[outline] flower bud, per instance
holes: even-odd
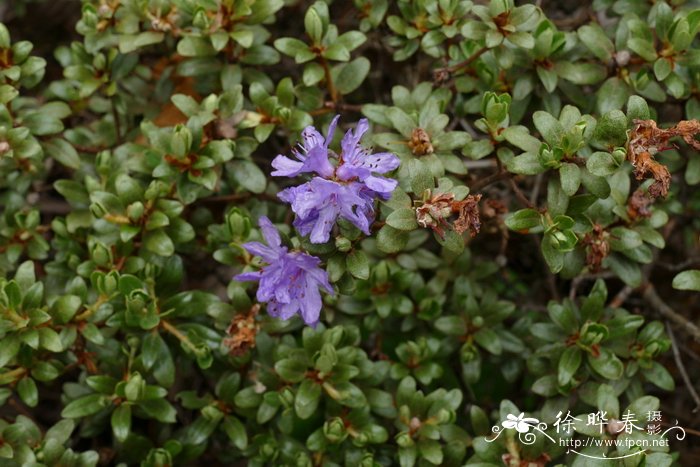
[[[251,229],[250,219],[246,216],[238,209],[234,208],[227,214],[226,220],[228,231],[232,238],[247,238]]]
[[[290,387],[285,387],[279,394],[279,398],[282,404],[285,408],[289,408],[293,407],[294,403],[295,396],[293,391]]]
[[[360,462],[360,467],[373,467],[377,465],[378,465],[375,461],[373,455],[370,453],[365,453],[362,458]]]
[[[143,215],[145,209],[143,203],[139,201],[131,204],[127,207],[127,215],[129,219],[135,222],[139,220]]]
[[[301,452],[296,456],[294,465],[297,467],[313,467],[313,463],[308,454],[304,452]]]
[[[411,447],[415,444],[414,441],[409,433],[405,431],[398,433],[395,438],[396,442],[399,447],[406,448]]]
[[[267,462],[271,462],[277,459],[279,453],[277,445],[275,440],[271,437],[267,437],[264,443],[260,446],[259,450],[259,454],[263,461]]]
[[[473,360],[478,354],[478,352],[471,342],[466,342],[462,347],[460,351],[460,355],[463,362],[469,362]]]
[[[175,127],[174,135],[173,133],[170,143],[171,150],[174,156],[178,158],[184,158],[189,152],[192,145],[192,135],[189,129],[183,125],[179,125]]]
[[[345,440],[348,434],[346,428],[345,424],[342,419],[338,417],[334,417],[324,423],[323,430],[324,435],[329,442],[336,444],[340,443]]]
[[[338,236],[335,240],[335,245],[338,250],[342,252],[348,252],[352,248],[352,244],[350,240],[342,236]]]
[[[453,411],[445,409],[440,409],[435,416],[435,420],[436,420],[438,424],[447,424],[455,422],[456,415]]]
[[[110,250],[106,246],[101,243],[97,242],[92,246],[91,251],[91,257],[97,266],[104,267],[112,263],[112,255]]]
[[[207,16],[206,12],[203,8],[199,8],[195,14],[192,21],[193,25],[197,28],[205,30],[209,29],[211,24]]]

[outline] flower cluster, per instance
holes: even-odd
[[[326,243],[329,239],[332,228],[339,217],[348,220],[366,234],[370,235],[370,226],[375,217],[374,199],[388,199],[398,183],[394,180],[377,175],[397,169],[400,161],[396,155],[389,153],[373,154],[359,143],[368,128],[367,119],[360,120],[355,130],[348,131],[341,141],[341,154],[337,155],[328,149],[340,116],[336,116],[331,123],[326,139],[311,125],[302,132],[302,143],[293,151],[296,161],[280,154],[273,160],[274,176],[294,177],[302,173],[315,173],[311,180],[299,186],[287,188],[278,194],[279,198],[290,204],[296,216],[294,226],[301,235],[309,235],[311,243]],[[319,267],[321,259],[301,252],[290,252],[282,246],[279,235],[268,218],[261,217],[259,224],[268,246],[253,241],[242,245],[249,253],[262,257],[268,264],[259,271],[240,274],[234,278],[240,281],[256,280],[260,282],[257,294],[258,301],[267,303],[270,315],[286,320],[299,313],[307,325],[314,326],[318,323],[322,303],[319,289],[324,288],[329,294],[333,293],[326,271]],[[331,153],[337,160],[337,167],[330,162]]]
[[[279,234],[269,219],[263,216],[258,222],[267,246],[258,242],[249,242],[242,245],[249,253],[259,256],[269,264],[259,271],[242,273],[233,278],[239,281],[259,281],[256,300],[268,303],[267,309],[270,315],[286,320],[299,313],[306,324],[314,327],[318,323],[322,301],[319,288],[325,289],[329,294],[333,294],[327,272],[319,267],[320,259],[302,252],[296,251],[289,252],[287,247],[282,246]]]
[[[309,235],[311,243],[324,243],[329,240],[331,230],[338,218],[346,219],[366,234],[370,235],[370,226],[375,218],[374,199],[388,199],[398,183],[394,180],[377,175],[389,172],[399,167],[400,159],[393,153],[371,154],[371,150],[363,147],[359,142],[368,128],[367,119],[361,119],[355,130],[348,130],[341,142],[341,154],[335,154],[329,147],[340,116],[336,116],[330,124],[327,137],[323,137],[314,127],[307,127],[302,133],[302,143],[292,152],[297,160],[279,154],[272,162],[274,169],[273,176],[293,177],[308,172],[317,174],[311,180],[299,186],[287,188],[279,194],[279,198],[290,204],[296,216],[294,225],[301,235]],[[331,154],[337,161],[337,167],[330,162]]]

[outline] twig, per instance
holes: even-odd
[[[536,206],[537,202],[544,177],[543,173],[538,173],[535,179],[534,186],[534,187],[530,197],[530,203]]]
[[[692,412],[695,413],[700,409],[700,398],[691,381],[683,363],[675,337],[673,330],[669,323],[667,321],[666,326],[667,332],[670,338],[673,353],[676,365],[687,388],[696,405]]]
[[[463,68],[467,67],[477,59],[483,54],[489,50],[488,47],[483,47],[478,50],[468,58],[463,61],[448,67],[438,68],[434,70],[434,75],[438,75],[446,73],[451,74]]]
[[[631,295],[634,290],[635,289],[629,286],[624,286],[618,293],[610,302],[608,306],[612,308],[617,308],[621,306],[627,299]]]
[[[525,207],[533,209],[535,208],[534,204],[530,202],[530,201],[523,193],[517,185],[517,184],[513,178],[510,178],[509,180],[511,187],[517,198]]]
[[[686,318],[675,311],[663,301],[656,291],[652,284],[648,284],[644,291],[643,296],[652,307],[663,316],[677,324],[680,328],[691,336],[698,342],[700,342],[700,328]]]
[[[679,271],[684,270],[693,265],[700,263],[700,257],[694,257],[686,260],[680,263],[674,265],[666,262],[659,261],[655,264],[669,271]]]
[[[320,62],[322,67],[324,71],[325,79],[327,88],[333,103],[337,103],[338,99],[337,91],[333,81],[330,69],[328,64],[326,60],[323,56],[320,56]]]
[[[463,163],[468,170],[473,170],[487,168],[495,167],[497,165],[495,159],[484,159],[480,160],[467,160]]]
[[[482,189],[491,184],[503,179],[507,178],[512,175],[506,171],[499,171],[478,180],[470,186],[471,191],[474,191]]]

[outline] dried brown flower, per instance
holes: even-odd
[[[583,240],[583,244],[587,245],[587,249],[586,262],[591,272],[595,273],[599,271],[603,260],[610,252],[610,248],[608,240],[609,234],[601,225],[595,224],[592,231],[586,234]]]
[[[418,224],[422,227],[427,228],[431,228],[440,238],[444,238],[444,229],[452,227],[454,231],[460,234],[469,231],[472,238],[479,232],[481,225],[478,204],[482,194],[467,196],[464,200],[458,201],[454,200],[454,194],[450,193],[444,193],[435,196],[420,206],[416,208],[416,216]],[[457,213],[459,217],[453,222],[451,227],[447,220],[451,215]]]
[[[652,203],[653,199],[647,195],[644,191],[637,189],[628,200],[627,207],[627,214],[632,221],[642,218],[647,218],[651,216],[651,212],[647,207]]]
[[[444,238],[444,232],[443,228],[450,228],[445,218],[449,217],[452,211],[452,203],[454,200],[454,194],[450,193],[442,193],[431,198],[420,206],[416,208],[416,213],[417,223],[424,228],[431,228],[440,238]]]
[[[480,193],[476,195],[469,195],[462,201],[453,202],[452,207],[453,211],[459,212],[459,217],[453,224],[454,230],[461,234],[468,230],[472,238],[478,234],[481,226],[478,204],[482,196]]]
[[[256,336],[259,329],[259,325],[255,319],[260,309],[260,304],[255,304],[247,314],[238,314],[234,316],[226,332],[228,336],[223,339],[223,343],[229,350],[229,354],[233,356],[240,356],[244,354],[249,350],[255,347]]]
[[[424,129],[420,128],[414,128],[411,134],[411,138],[408,145],[414,155],[419,156],[428,155],[433,153],[434,151],[430,138],[428,134]]]
[[[695,139],[695,135],[700,133],[700,122],[696,120],[681,121],[676,126],[666,129],[659,129],[654,120],[634,120],[635,125],[630,135],[628,150],[628,158],[635,168],[635,175],[638,180],[645,179],[648,173],[655,181],[649,188],[649,194],[655,198],[664,197],[668,194],[671,176],[667,168],[653,159],[658,152],[675,147],[668,140],[673,137],[678,136],[682,137],[684,141],[695,149],[700,151],[700,142]]]

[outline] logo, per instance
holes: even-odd
[[[505,430],[516,430],[518,440],[525,445],[531,445],[536,442],[538,436],[542,436],[552,443],[567,448],[566,454],[571,453],[593,459],[606,460],[622,459],[645,454],[650,448],[668,447],[669,443],[668,434],[672,432],[680,442],[686,435],[684,428],[678,425],[678,421],[662,431],[662,416],[660,411],[649,411],[646,415],[646,423],[644,427],[636,424],[641,423],[635,414],[628,410],[619,419],[607,418],[607,412],[603,411],[587,414],[585,419],[574,416],[568,411],[565,416],[561,411],[556,415],[556,421],[550,426],[534,417],[526,417],[524,412],[518,415],[508,414],[502,424],[493,426],[491,430],[495,436],[485,439],[490,443],[498,439]],[[600,456],[588,454],[581,451],[589,447],[596,448],[622,448],[628,451],[635,447],[640,449],[628,454],[610,457],[605,454]],[[570,437],[556,439],[545,431],[555,427],[556,433],[570,435],[582,429],[588,437],[578,439]],[[642,433],[648,436],[641,437],[617,437],[622,434]],[[601,437],[589,436],[598,433]]]

